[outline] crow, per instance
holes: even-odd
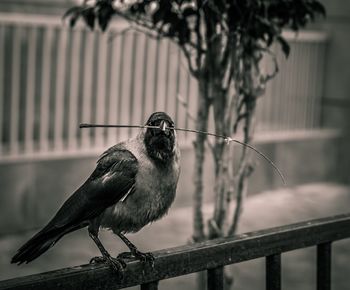
[[[11,263],[23,264],[31,262],[49,249],[65,235],[87,226],[89,235],[100,250],[102,257],[95,257],[90,262],[106,262],[116,271],[120,273],[125,267],[124,258],[136,258],[142,261],[153,261],[152,253],[142,253],[125,237],[126,233],[137,232],[146,225],[164,216],[174,200],[180,169],[179,161],[180,155],[173,120],[165,112],[154,112],[145,123],[152,128],[142,128],[136,137],[117,144],[105,151],[99,158],[95,169],[90,176],[64,203],[55,215],[46,226],[21,247],[13,257]],[[127,253],[122,253],[115,258],[111,256],[102,244],[98,236],[99,228],[106,228],[120,237],[131,251]]]

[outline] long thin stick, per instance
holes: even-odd
[[[99,124],[89,124],[83,123],[79,125],[79,128],[106,128],[104,127],[111,128],[147,128],[160,129],[160,127],[158,126],[137,125],[117,125]],[[173,129],[172,127],[171,129]]]
[[[284,186],[286,184],[285,179],[282,173],[272,160],[267,157],[267,156],[251,145],[237,140],[227,136],[222,135],[209,132],[192,129],[169,127],[167,128],[172,130],[189,132],[211,136],[224,139],[227,144],[231,142],[237,143],[250,149],[257,153],[259,155],[263,157],[266,161],[270,163],[273,168],[274,168],[281,178],[283,182]],[[81,124],[80,124],[79,128],[106,128],[104,127],[111,128],[143,128],[162,129],[158,126],[138,125],[119,125],[97,124],[89,124],[83,123]]]

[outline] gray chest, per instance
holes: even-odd
[[[106,210],[103,216],[101,224],[102,226],[110,229],[115,232],[136,232],[147,224],[160,218],[166,214],[175,197],[176,189],[179,173],[179,168],[177,160],[171,161],[167,167],[160,167],[142,156],[138,156],[139,164],[139,169],[133,191],[122,201],[120,201]]]

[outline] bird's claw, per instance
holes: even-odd
[[[90,264],[101,263],[107,263],[112,269],[120,278],[121,280],[123,277],[124,269],[126,268],[126,264],[124,260],[123,262],[123,259],[119,258],[119,256],[116,258],[114,258],[110,256],[96,256],[98,257],[94,257],[90,260]]]
[[[95,264],[102,263],[106,262],[106,259],[102,256],[97,256],[92,258],[91,258],[89,262],[91,264]]]
[[[120,253],[117,257],[117,258],[124,259],[137,259],[143,263],[150,263],[152,266],[153,268],[154,264],[154,261],[155,259],[153,254],[149,252],[145,253],[138,251],[135,251],[131,252],[126,252]]]
[[[143,253],[139,252],[139,254],[138,258],[141,262],[145,262],[150,263],[153,268],[154,266],[154,262],[155,258],[153,254],[149,252],[145,253]]]

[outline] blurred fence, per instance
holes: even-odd
[[[195,127],[184,107],[178,99],[179,95],[187,105],[189,111],[195,113],[197,94],[196,84],[187,71],[185,61],[176,45],[166,40],[156,41],[136,32],[118,33],[123,30],[123,25],[114,25],[107,33],[93,32],[78,27],[72,30],[62,24],[61,19],[44,16],[0,14],[0,160],[29,156],[72,154],[87,152],[105,147],[131,135],[132,129],[110,129],[78,130],[79,123],[142,124],[150,113],[156,110],[163,110],[172,115],[179,127]],[[259,100],[258,113],[258,131],[292,131],[318,128],[320,124],[320,104],[324,74],[324,62],[326,43],[325,34],[301,32],[297,39],[291,34],[286,35],[292,46],[291,54],[287,62],[277,48],[276,52],[281,73],[267,86],[266,95]],[[184,134],[181,140],[187,141],[191,138]]]
[[[258,129],[261,131],[282,131],[307,130],[320,128],[321,122],[321,107],[322,103],[323,87],[325,79],[325,63],[327,43],[327,37],[325,33],[319,32],[300,32],[295,39],[295,33],[284,33],[291,45],[291,52],[287,60],[280,49],[275,49],[276,53],[277,61],[279,65],[279,72],[276,76],[266,87],[265,95],[261,97],[257,107]],[[266,63],[266,67],[272,66]]]

